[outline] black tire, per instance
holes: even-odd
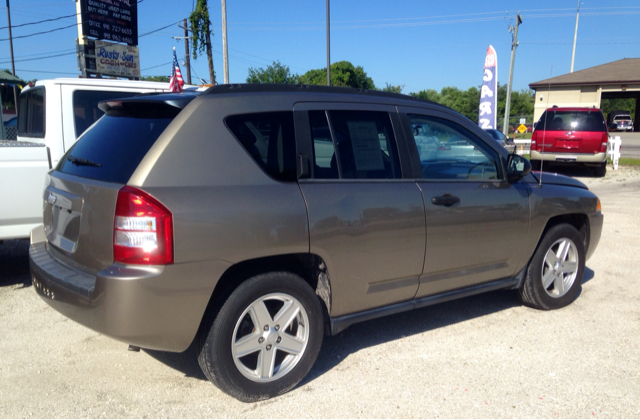
[[[605,177],[607,169],[607,163],[605,162],[600,166],[596,167],[595,172],[596,177]]]
[[[546,310],[558,309],[568,305],[576,298],[580,290],[585,264],[585,250],[583,240],[576,228],[568,224],[560,224],[550,228],[541,239],[530,263],[523,283],[519,291],[521,300],[525,305],[539,309]],[[567,270],[571,270],[570,264],[575,264],[575,276],[562,274],[565,270],[564,265],[556,266],[556,272],[549,264],[555,256],[557,260],[556,246],[560,246],[557,242],[568,239],[571,243],[566,258],[561,258],[561,264],[567,264]],[[556,279],[546,289],[543,283],[543,276],[548,279]],[[553,249],[553,255],[547,257],[547,253]],[[564,284],[571,282],[567,289]],[[557,281],[561,279],[561,283]]]
[[[532,167],[531,170],[534,171],[540,171],[541,169],[541,161],[537,160],[530,160],[531,166]]]
[[[211,325],[210,329],[204,329],[200,335],[198,348],[198,362],[206,377],[221,390],[242,402],[253,402],[274,397],[292,389],[305,377],[315,362],[323,340],[324,322],[321,304],[313,289],[301,277],[287,272],[272,272],[250,278],[235,289],[223,305]],[[281,327],[273,319],[279,310],[290,303],[295,307],[302,308],[289,324]],[[234,352],[241,340],[235,338],[251,337],[246,342],[260,349],[241,357],[235,357]],[[292,337],[301,337],[295,339],[307,343],[296,356],[280,348]],[[264,366],[273,377],[257,377],[264,357],[273,357],[273,367]],[[258,311],[263,307],[269,312],[266,316],[263,312],[262,323],[268,315],[268,331],[256,325],[254,319],[260,321]],[[279,298],[283,298],[282,308],[278,308]],[[252,362],[256,365],[252,375],[250,371]]]

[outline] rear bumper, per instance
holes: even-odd
[[[582,163],[603,163],[607,161],[606,152],[593,154],[583,153],[564,153],[548,152],[530,151],[530,160],[539,160],[556,162],[569,163],[573,162]]]
[[[50,306],[69,318],[98,332],[123,342],[147,349],[181,352],[188,348],[196,334],[217,280],[227,267],[226,263],[206,262],[165,266],[140,267],[115,264],[99,272],[94,276],[64,265],[51,256],[47,250],[46,241],[34,243],[32,233],[32,243],[29,250],[31,275],[35,290]],[[203,278],[197,273],[207,273],[207,279]]]

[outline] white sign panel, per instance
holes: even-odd
[[[354,122],[348,121],[348,127],[356,166],[356,170],[362,171],[373,170],[380,170],[384,169],[384,165],[377,127],[375,122],[367,121],[360,121]]]
[[[96,68],[97,73],[104,75],[133,78],[140,77],[139,51],[138,47],[116,44],[95,40]]]

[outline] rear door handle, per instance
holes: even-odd
[[[443,196],[437,197],[433,197],[431,201],[435,205],[442,205],[448,207],[460,202],[460,198],[458,197],[453,196],[449,194],[444,194]]]

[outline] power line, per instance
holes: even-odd
[[[53,58],[70,55],[74,55],[77,53],[74,51],[72,52],[58,54],[41,57],[32,58],[26,59],[14,60],[14,62],[18,62],[35,61],[44,59]],[[0,62],[0,64],[6,64],[11,62],[10,60],[8,61],[4,61]]]
[[[45,34],[61,30],[73,27],[78,25],[81,23],[75,23],[68,26],[57,28],[51,30],[34,33],[26,35],[18,36],[13,36],[12,39],[26,38],[34,36],[39,35]],[[167,28],[176,24],[181,21],[178,21],[157,29],[138,36],[138,38],[154,33]],[[6,41],[10,39],[8,38],[4,39],[0,39],[0,41]],[[144,0],[140,0],[139,2]]]
[[[16,69],[16,72],[30,72],[39,73],[56,74],[75,75],[77,75],[77,73],[63,72],[48,71],[38,70],[17,69]]]
[[[13,36],[12,39],[16,39],[32,37],[33,36],[45,34],[65,29],[73,27],[79,25],[76,23],[73,24],[68,26],[57,28],[51,30],[34,33],[27,35],[17,36]],[[0,41],[7,41],[11,39],[9,38],[5,38],[7,39],[0,39]]]
[[[71,15],[63,16],[55,18],[47,19],[35,22],[26,23],[17,25],[12,25],[12,28],[16,28],[43,23],[48,22],[54,21],[66,18],[72,17],[76,17],[78,15],[77,13]],[[4,27],[0,27],[0,30],[9,28],[6,26]]]
[[[139,38],[159,31],[170,27],[181,22],[181,19],[180,21],[174,22],[170,24],[152,31],[148,32],[138,36]]]

